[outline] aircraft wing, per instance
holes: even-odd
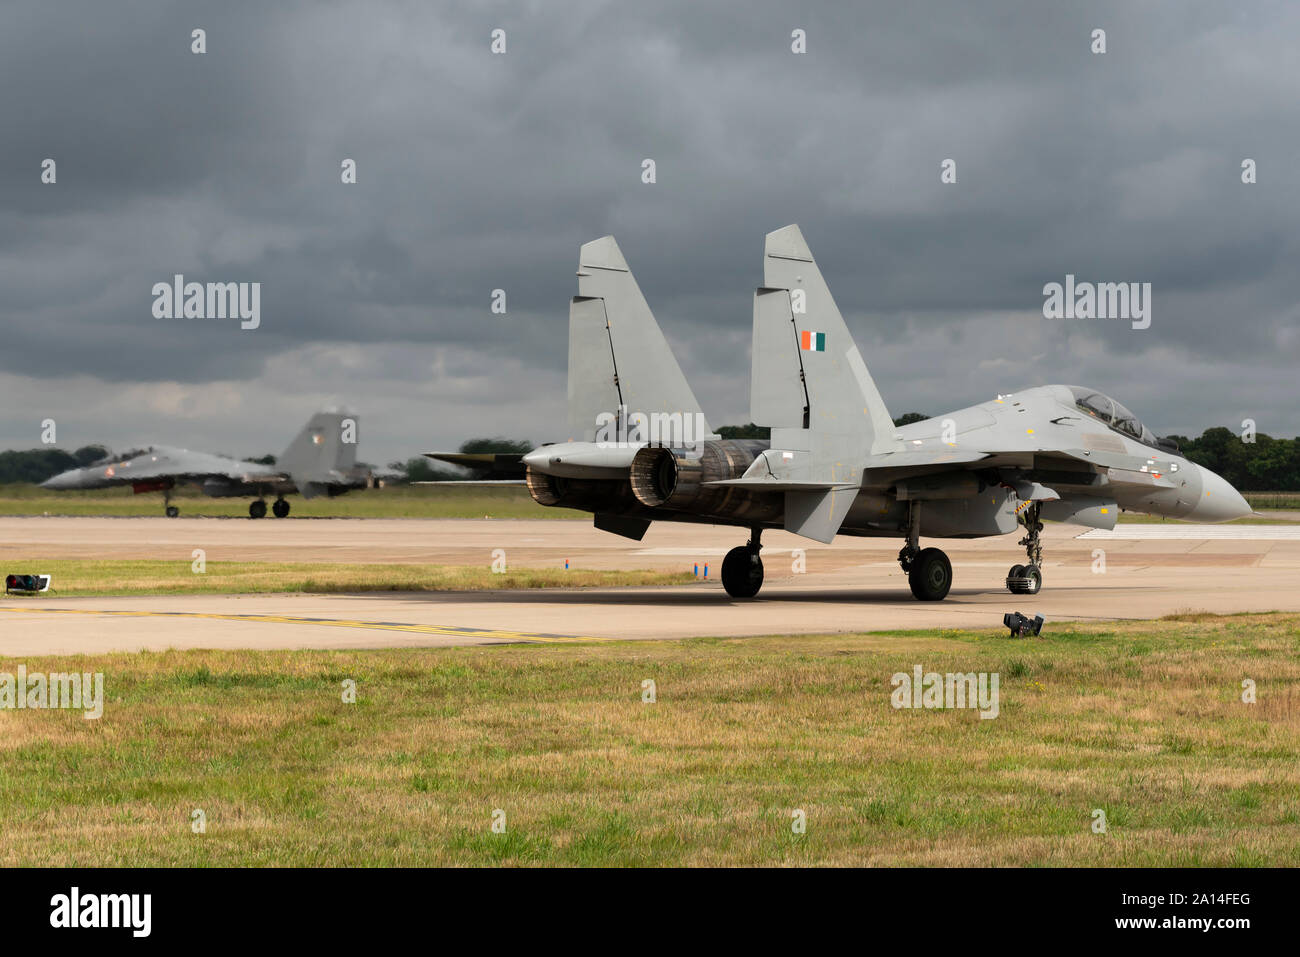
[[[933,466],[961,466],[990,459],[990,453],[977,451],[959,451],[950,449],[932,450],[903,450],[869,455],[863,466],[863,471],[890,470],[891,477],[897,470],[918,469],[933,471]],[[737,487],[757,491],[808,491],[844,488],[857,484],[837,481],[793,480],[770,471],[765,474],[701,483],[707,486]],[[864,476],[865,485],[872,485],[872,476]],[[756,473],[760,470],[750,467]]]
[[[200,480],[210,478],[222,478],[234,481],[276,481],[288,478],[282,472],[271,466],[200,453],[192,453],[172,458],[160,458],[156,463],[132,461],[130,465],[119,469],[118,476],[129,481],[152,480],[162,478],[174,478],[178,480]]]
[[[278,482],[285,479],[283,473],[273,467],[251,462],[243,462],[222,456],[178,450],[160,450],[141,454],[129,459],[103,462],[64,473],[43,483],[44,487],[59,489],[88,488],[169,481],[176,482],[201,482],[213,478],[238,482]]]

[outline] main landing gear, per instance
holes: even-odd
[[[923,549],[919,548],[920,516],[920,502],[912,501],[910,505],[908,527],[908,542],[900,551],[898,558],[901,567],[908,576],[910,588],[915,598],[922,601],[940,601],[948,595],[952,582],[952,570],[950,561],[942,550],[932,547]]]
[[[271,506],[271,511],[276,518],[286,518],[290,512],[290,503],[282,498],[278,498]],[[265,517],[267,510],[267,505],[265,501],[259,499],[249,504],[249,518],[258,519]]]
[[[761,528],[753,528],[748,544],[731,549],[724,558],[721,571],[722,582],[725,590],[732,598],[752,598],[760,591],[764,577],[763,565],[759,554],[761,547],[760,541]]]
[[[1040,503],[1030,501],[1017,516],[1019,521],[1025,528],[1028,534],[1017,543],[1026,547],[1029,565],[1015,565],[1009,570],[1005,583],[1008,590],[1014,594],[1037,594],[1041,588],[1042,580],[1041,568],[1042,554],[1040,534],[1044,526],[1039,519],[1040,513]]]

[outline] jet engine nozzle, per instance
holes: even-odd
[[[648,446],[639,450],[633,460],[630,472],[631,489],[638,501],[649,507],[658,507],[672,504],[678,507],[694,500],[698,495],[703,474],[703,451]]]
[[[739,478],[768,446],[768,442],[757,440],[722,440],[705,442],[698,448],[676,448],[648,446],[639,450],[633,460],[629,475],[629,485],[637,501],[648,508],[685,509],[710,515],[737,515],[754,511],[756,504],[752,492],[721,486],[711,486],[707,483]]]

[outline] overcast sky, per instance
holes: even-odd
[[[480,435],[564,439],[568,307],[580,243],[613,232],[713,425],[748,421],[750,310],[766,231],[799,222],[891,411],[946,412],[1028,384],[1085,383],[1115,395],[1157,433],[1191,433],[1252,418],[1270,435],[1297,434],[1300,356],[1300,5],[1284,3],[723,3],[133,2],[8,1],[0,18],[0,449],[39,446],[41,420],[55,419],[60,446],[159,442],[240,454],[279,453],[316,407],[344,405],[361,415],[360,458],[383,463]],[[192,281],[261,282],[261,328],[244,331],[236,321],[154,318],[152,287],[179,272]],[[1043,319],[1043,286],[1070,273],[1085,281],[1152,283],[1152,324]],[[507,291],[507,315],[489,311],[494,288]],[[357,161],[357,184],[339,181],[344,158]],[[492,29],[506,30],[507,53],[490,52]],[[656,160],[657,183],[641,183],[642,159]],[[1258,183],[1241,183],[1244,158],[1256,160]],[[191,53],[193,29],[206,29],[207,53]],[[957,183],[940,183],[941,162],[955,160]],[[807,53],[791,53],[793,29],[806,30]],[[56,160],[57,183],[41,183],[43,159]],[[1106,53],[1091,53],[1095,28],[1106,30]]]

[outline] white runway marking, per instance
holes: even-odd
[[[1082,539],[1129,540],[1233,540],[1237,541],[1264,540],[1300,541],[1300,525],[1261,525],[1121,524],[1112,531],[1091,530],[1078,537]]]

